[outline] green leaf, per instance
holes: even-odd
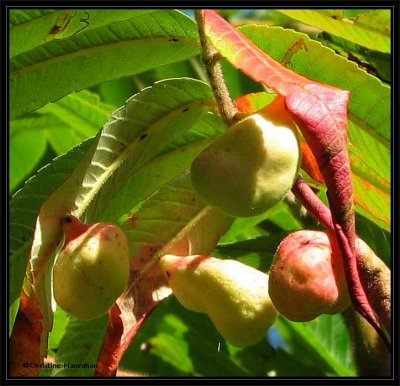
[[[190,167],[192,161],[205,147],[209,145],[212,139],[226,129],[220,118],[210,113],[199,120],[185,133],[163,149],[153,160],[147,163],[136,171],[126,182],[118,193],[111,198],[103,212],[99,214],[99,218],[103,221],[111,221],[131,211],[132,208],[167,183],[171,181]]]
[[[66,329],[70,320],[70,315],[63,311],[61,308],[57,307],[54,316],[54,322],[53,329],[49,335],[49,356],[55,357],[59,350],[60,343],[62,339],[66,332]]]
[[[367,13],[361,14],[357,16],[355,20],[355,24],[366,28],[371,29],[387,36],[390,36],[391,26],[391,14],[390,10],[386,9],[377,9],[375,10],[371,10]]]
[[[70,127],[68,123],[64,122],[52,114],[47,114],[31,113],[10,121],[10,130],[11,136],[21,132],[29,131],[32,135],[36,135],[36,132],[41,131],[45,132],[47,142],[52,148],[56,154],[60,155],[65,153],[86,139],[83,135],[76,132]],[[13,174],[13,169],[10,169],[10,174]]]
[[[189,144],[197,144],[195,143],[211,140],[225,132],[227,128],[220,117],[210,112],[205,115],[199,120],[187,131],[180,136],[175,139],[172,143],[164,148],[160,154],[164,154],[170,151]]]
[[[256,345],[242,349],[233,347],[228,345],[234,360],[250,371],[254,376],[273,377],[285,377],[324,376],[323,370],[314,365],[307,365],[294,355],[290,354],[279,347],[274,349],[269,342],[273,341],[272,335],[277,334],[276,329],[273,325],[267,332],[267,339]]]
[[[281,234],[272,236],[261,236],[240,242],[218,245],[212,256],[221,258],[232,259],[236,259],[241,262],[264,272],[268,271],[271,265],[277,245],[279,244],[285,235],[283,232]]]
[[[390,223],[391,191],[390,176],[386,177],[390,171],[390,155],[386,152],[386,147],[380,146],[380,144],[370,138],[364,147],[351,148],[350,153],[353,175],[353,184],[355,196],[356,210],[363,215],[387,231],[390,231]],[[369,165],[373,164],[374,159],[382,162],[379,167],[373,168]],[[366,157],[368,152],[373,149],[377,151],[374,153],[369,153],[371,163],[361,157]],[[365,153],[358,157],[356,156],[361,153]]]
[[[9,187],[10,191],[14,191],[16,187],[34,171],[40,160],[44,155],[46,150],[46,132],[40,131],[33,132],[31,131],[20,131],[15,135],[11,136],[10,143],[10,170],[12,171],[10,174]]]
[[[16,135],[22,132],[31,131],[31,135],[38,131],[48,131],[60,129],[67,129],[69,126],[58,118],[50,114],[30,113],[32,114],[27,114],[19,118],[13,119],[10,122],[10,132],[11,136]]]
[[[284,341],[286,346],[285,350],[296,357],[307,365],[313,365],[323,370],[326,376],[356,376],[355,369],[351,359],[351,345],[348,331],[340,315],[322,315],[310,322],[305,323],[297,322],[291,322],[280,316],[276,325]]]
[[[257,237],[276,235],[280,235],[284,232],[288,233],[295,230],[303,228],[303,223],[299,218],[298,214],[294,215],[291,212],[286,202],[282,201],[261,215],[247,218],[235,218],[234,222],[227,233],[221,238],[220,245],[227,243],[239,242],[248,240]],[[271,251],[270,247],[266,243],[265,248],[266,251]]]
[[[224,77],[232,98],[237,98],[245,94],[264,90],[263,89],[263,86],[253,80],[245,74],[236,70],[227,60],[222,61],[222,66]]]
[[[50,10],[52,9],[36,10],[20,10],[14,9],[10,11],[11,26],[10,57],[29,51],[49,41],[63,39],[75,35],[84,30],[87,31],[101,27],[110,23],[122,21],[135,17],[140,17],[156,10],[100,10],[92,9],[86,10],[78,9]]]
[[[26,130],[33,131],[30,135],[36,135],[35,131],[42,130],[46,131],[47,140],[57,154],[62,154],[68,151],[86,139],[95,135],[105,123],[115,107],[100,102],[99,98],[97,95],[85,90],[78,93],[73,93],[65,97],[54,103],[50,103],[34,113],[26,114],[23,117],[11,120],[10,125],[11,135],[19,133]],[[11,175],[14,171],[11,168]]]
[[[174,297],[164,300],[150,316],[140,330],[137,336],[125,354],[121,362],[121,369],[124,369],[152,376],[242,376],[252,375],[231,358],[225,341],[216,330],[209,318],[205,315],[188,311],[179,304]]]
[[[95,136],[100,129],[104,125],[111,114],[115,109],[114,107],[101,102],[97,95],[86,90],[81,91],[81,92],[69,94],[55,103],[50,103],[38,110],[39,113],[50,114],[56,117],[70,127],[71,127],[71,131],[74,131],[82,136],[86,139],[90,137]]]
[[[330,33],[336,36],[344,38],[352,42],[366,47],[370,49],[388,53],[391,51],[390,28],[390,10],[374,10],[365,15],[361,15],[356,18],[354,22],[346,19],[338,20],[332,17],[323,10],[278,10],[286,15],[302,22]]]
[[[356,217],[357,228],[357,232],[358,236],[366,242],[379,258],[383,260],[388,267],[391,267],[392,263],[391,238],[391,233],[377,226],[374,222],[369,220],[365,217],[360,215]]]
[[[93,88],[104,103],[116,106],[120,106],[124,104],[128,98],[139,91],[138,87],[134,83],[131,77],[121,77],[108,82],[104,82]]]
[[[180,305],[175,298],[171,296],[163,301],[149,317],[128,349],[119,366],[123,370],[150,376],[224,376],[232,377],[253,376],[269,377],[276,376],[282,377],[289,376],[307,376],[325,375],[316,364],[307,365],[296,357],[280,349],[274,350],[267,340],[263,341],[256,345],[245,348],[238,348],[231,345],[218,333],[210,320],[206,315],[189,311]]]
[[[157,157],[136,171],[132,177],[110,201],[108,207],[101,213],[97,217],[102,221],[111,221],[130,212],[135,206],[172,180],[177,177],[190,167],[191,161],[211,142],[208,140],[203,140],[189,145],[180,147],[167,153]]]
[[[278,28],[262,26],[244,26],[239,29],[258,46],[280,63],[296,42],[303,41],[305,47],[293,53],[287,65],[295,72],[322,83],[330,84],[346,90],[350,90],[352,94],[349,106],[349,151],[352,164],[353,178],[357,204],[355,209],[367,216],[388,231],[390,227],[390,167],[390,142],[391,138],[390,89],[376,78],[357,68],[355,64],[337,55],[333,51],[310,39],[304,34]]]
[[[204,81],[207,81],[207,78],[203,78],[199,75],[197,71],[203,71],[200,62],[195,58],[190,58],[189,60],[177,62],[165,65],[158,67],[153,70],[155,80],[160,79],[174,78],[183,77],[198,78]]]
[[[62,340],[67,331],[67,328],[70,321],[70,316],[61,309],[58,306],[54,314],[54,319],[53,330],[50,332],[48,342],[48,361],[52,360],[54,361],[59,351],[59,347]],[[44,368],[40,373],[40,377],[52,376],[55,371],[54,368]],[[64,367],[64,363],[59,363],[60,366]]]
[[[8,312],[8,318],[9,322],[8,326],[9,330],[8,329],[9,334],[9,338],[12,332],[15,320],[16,317],[18,312],[20,303],[20,299],[19,298],[10,303],[10,304]]]
[[[258,216],[246,217],[240,218],[242,217],[235,218],[232,225],[227,233],[220,239],[220,244],[238,242],[251,239],[257,237],[265,236],[269,234],[269,232],[262,229],[257,226],[264,220],[268,218],[271,214],[281,210],[281,204],[278,205],[270,209],[266,212]]]
[[[370,9],[362,9],[356,8],[358,9],[350,9],[336,10],[332,10],[333,13],[337,13],[341,11],[342,15],[342,17],[353,18],[354,18],[362,14],[363,14],[367,13],[371,11]]]
[[[382,53],[378,51],[370,50],[356,44],[347,41],[324,32],[318,35],[318,40],[330,47],[343,56],[357,63],[362,68],[366,68],[371,73],[379,77],[387,83],[390,83],[391,79],[391,64],[392,62],[390,53]]]
[[[79,376],[94,377],[95,367],[103,339],[98,338],[104,336],[108,319],[106,315],[102,317],[90,320],[82,320],[72,317],[70,317],[62,338],[59,344],[57,354],[55,358],[55,363],[60,364],[60,368],[54,368],[52,372],[51,376],[69,376],[67,377]]]
[[[59,155],[66,153],[74,147],[79,145],[83,141],[87,139],[86,137],[77,132],[70,128],[59,127],[54,129],[50,129],[47,135],[48,142],[54,151]]]
[[[119,200],[119,192],[131,178],[134,178],[135,173],[153,159],[167,146],[182,135],[207,113],[212,96],[209,87],[200,81],[184,79],[167,80],[157,83],[152,87],[145,89],[128,100],[125,105],[114,113],[97,138],[97,143],[88,165],[83,169],[80,177],[82,185],[76,184],[77,194],[76,208],[78,216],[84,213],[86,222],[96,221],[112,202]],[[125,196],[128,201],[120,204],[129,205],[130,201],[135,203],[135,190],[130,190],[131,199]]]
[[[32,21],[36,18],[40,18],[42,16],[53,13],[54,11],[55,10],[47,9],[12,9],[9,14],[9,26],[11,27],[16,26],[20,24],[27,23]]]
[[[121,20],[114,20],[115,10],[79,10],[79,27],[70,23],[65,28],[60,36],[47,42],[42,30],[39,42],[32,43],[33,47],[27,47],[20,42],[26,40],[18,37],[23,33],[33,37],[37,32],[35,27],[41,23],[41,17],[35,18],[34,21],[11,27],[10,38],[17,46],[10,60],[10,109],[12,117],[34,110],[51,101],[55,101],[73,91],[77,91],[105,81],[142,72],[161,65],[185,59],[198,54],[197,33],[195,22],[177,10],[158,10],[153,12],[131,11],[117,11]],[[46,34],[50,30],[49,26],[58,23],[57,14],[50,14],[43,17],[48,25]],[[88,25],[80,20],[89,14]],[[66,11],[68,17],[72,17],[71,11]]]

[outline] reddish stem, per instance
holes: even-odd
[[[354,309],[362,316],[371,324],[382,339],[389,351],[391,350],[391,345],[387,337],[382,329],[380,324],[374,313],[372,318],[371,314],[364,312],[364,304],[359,304],[361,298],[366,303],[368,303],[368,307],[372,309],[370,305],[366,296],[361,296],[356,292],[361,290],[356,286],[348,286],[348,288],[353,305]],[[346,256],[352,255],[352,253],[348,239],[345,234],[340,224],[335,223],[335,233],[338,240],[338,244],[342,254],[342,256]],[[348,258],[347,261],[354,261],[354,268],[352,265],[351,269],[356,271],[357,276],[359,277],[358,266],[358,255],[356,251],[357,259],[349,260]],[[354,275],[355,273],[345,268],[345,273],[347,282],[349,282],[348,276]],[[361,280],[358,281],[359,285],[364,294],[364,290],[362,286]],[[358,299],[358,302],[355,302],[354,299]]]
[[[301,176],[298,176],[295,181],[292,190],[296,197],[312,216],[325,227],[330,230],[334,232],[334,225],[333,225],[331,212],[327,206],[320,199],[312,189],[303,179]]]

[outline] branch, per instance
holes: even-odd
[[[330,210],[322,201],[316,194],[309,185],[305,182],[301,176],[298,176],[292,188],[292,191],[296,197],[311,215],[326,228],[333,232],[334,231],[334,227]]]
[[[204,30],[204,10],[195,10],[195,16],[198,28],[201,46],[201,50],[202,60],[205,66],[209,81],[215,97],[221,117],[229,128],[235,121],[235,115],[237,111],[230,97],[228,89],[225,83],[220,63],[218,61],[220,57],[216,50],[212,46],[208,40]]]

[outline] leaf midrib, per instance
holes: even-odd
[[[107,170],[102,173],[96,182],[96,183],[85,196],[75,214],[79,219],[87,209],[90,203],[97,193],[105,183],[120,166],[125,162],[138,146],[146,146],[142,141],[138,142],[134,138],[131,142],[111,164],[107,166]],[[202,101],[196,101],[179,106],[160,119],[150,125],[146,130],[146,132],[156,130],[157,127],[162,126],[166,124],[181,114],[182,109],[195,107],[202,104]],[[144,165],[140,165],[134,169],[136,170]]]
[[[135,46],[140,46],[152,43],[161,43],[171,38],[169,35],[165,37],[149,38],[133,39],[104,44],[99,46],[84,48],[45,60],[28,65],[21,68],[10,71],[10,75],[16,77],[23,73],[35,70],[46,65],[55,65],[60,62],[63,62],[69,59],[82,56],[84,57],[88,57],[99,52],[106,51],[110,52],[110,56],[112,54],[112,50],[120,48],[131,48]],[[198,47],[197,42],[191,39],[186,39],[180,38],[180,41],[186,42],[188,46]]]
[[[55,10],[51,13],[46,15],[41,15],[37,17],[11,27],[10,29],[11,43],[12,41],[12,34],[16,35],[15,34],[24,29],[34,28],[36,24],[42,24],[51,18],[55,18],[54,22],[57,22],[57,18],[61,15],[73,10],[62,9],[64,10]],[[42,45],[55,40],[61,41],[72,37],[76,31],[72,32],[71,30],[69,34],[64,35],[64,30],[62,38],[56,38],[50,39],[48,34],[44,36],[49,38],[48,40],[44,39],[40,42],[35,45],[31,46],[28,51],[21,51],[14,54],[10,54],[11,58],[27,52],[36,49]],[[120,18],[116,20],[112,23],[109,22],[104,24],[99,23],[93,27],[89,25],[85,32],[92,31],[96,29],[103,28],[107,28],[111,25],[119,22],[137,18],[141,18],[143,14],[137,16],[131,15],[125,18]],[[150,13],[157,11],[156,9],[151,10],[146,10]],[[10,51],[14,52],[16,50],[11,47]],[[79,11],[85,11],[83,8]],[[68,17],[72,18],[72,15]]]

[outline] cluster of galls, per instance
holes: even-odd
[[[275,321],[279,313],[291,321],[304,322],[309,321],[323,314],[333,314],[343,311],[350,303],[340,259],[334,255],[327,234],[316,231],[299,231],[291,234],[282,241],[276,253],[269,275],[237,261],[204,256],[187,256],[181,257],[170,255],[162,256],[161,266],[167,274],[170,286],[179,302],[188,309],[207,314],[217,329],[226,340],[239,347],[243,347],[255,344],[264,338],[267,331]]]
[[[322,313],[333,314],[341,311],[350,304],[340,256],[332,252],[331,243],[326,233],[313,231],[298,231],[284,239],[277,250],[269,275],[237,261],[205,256],[183,256],[165,255],[160,260],[160,265],[166,274],[170,286],[179,302],[190,310],[207,314],[221,335],[234,345],[244,347],[261,341],[280,313],[291,321],[310,321]],[[193,187],[206,202],[234,216],[253,216],[263,212],[280,202],[290,189],[298,172],[300,161],[299,145],[294,124],[284,116],[273,115],[268,118],[261,114],[254,114],[237,123],[217,139],[194,160],[191,169]],[[127,285],[129,276],[129,251],[127,239],[121,229],[111,224],[84,225],[72,216],[67,216],[65,225],[66,245],[58,257],[54,269],[54,292],[57,302],[63,309],[76,317],[90,319],[104,314],[124,291]]]
[[[309,321],[324,313],[331,314],[340,312],[350,304],[340,256],[333,257],[331,245],[328,237],[324,232],[300,231],[288,236],[279,246],[269,275],[232,260],[220,260],[213,257],[195,256],[182,257],[164,256],[160,262],[168,275],[170,285],[178,300],[189,309],[207,314],[221,334],[234,345],[245,346],[255,344],[263,338],[279,313],[293,321]],[[279,103],[273,103],[263,114],[253,114],[232,126],[227,132],[218,138],[195,159],[191,167],[192,185],[205,202],[233,216],[244,217],[253,216],[263,213],[281,201],[291,188],[299,170],[301,154],[295,124]]]

